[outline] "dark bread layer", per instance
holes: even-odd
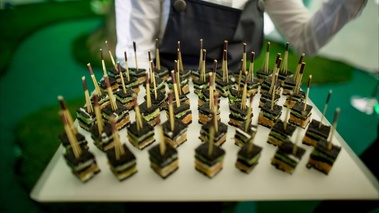
[[[174,102],[173,105],[173,109],[174,115],[178,114],[186,110],[190,109],[190,105],[189,104],[181,103],[179,107],[177,107],[177,106]]]
[[[242,146],[240,150],[238,151],[237,156],[240,157],[247,159],[251,159],[253,158],[260,153],[261,153],[262,149],[263,148],[259,146],[255,144],[254,144],[253,148],[250,152],[249,149],[250,144],[248,143],[243,146]]]
[[[119,88],[118,90],[114,92],[114,95],[122,99],[130,97],[132,97],[132,96],[134,93],[135,92],[131,89],[133,88],[126,88],[126,92],[125,94],[122,88]]]
[[[153,94],[155,93],[151,94],[151,103],[154,105],[160,105],[164,103],[162,102],[165,102],[167,98],[167,97],[164,93],[159,90],[157,90],[157,98],[155,98],[155,94]],[[144,99],[145,100],[147,100],[147,96],[145,94]]]
[[[126,111],[126,112],[128,112],[127,108],[119,101],[116,101],[117,109],[115,110],[113,110],[111,104],[108,105],[102,109],[102,113],[107,114],[105,115],[111,116],[113,114],[120,115]],[[128,113],[126,113],[126,114],[127,115]],[[123,118],[118,118],[121,119]]]
[[[204,81],[200,80],[201,79],[191,81],[193,82],[193,85],[202,86],[210,84],[209,83],[209,77],[206,77],[208,78]]]
[[[242,98],[243,92],[242,91],[238,91],[238,89],[232,88],[229,90],[229,95],[233,97]]]
[[[299,146],[297,146],[296,152],[297,153],[293,154],[293,148],[295,144],[293,143],[289,140],[285,140],[278,148],[277,153],[284,155],[284,156],[289,155],[294,155],[296,158],[301,159],[303,155],[304,155],[306,150],[303,148]]]
[[[110,137],[113,133],[112,134],[112,129],[111,125],[108,121],[104,120],[103,119],[104,124],[103,129],[103,131],[100,135],[98,129],[98,125],[97,123],[92,126],[90,130],[91,134],[91,137],[96,140],[101,141],[105,133],[105,136]]]
[[[200,106],[198,106],[198,110],[199,114],[208,115],[210,115],[210,118],[212,114],[213,116],[214,109],[213,111],[210,107],[209,109],[209,105],[210,103],[209,102],[205,102]],[[217,105],[217,114],[220,114],[219,109],[220,109],[220,105]]]
[[[160,105],[156,104],[151,104],[150,108],[147,107],[147,101],[144,101],[144,102],[139,105],[139,106],[141,113],[141,114],[146,115],[150,114],[154,112],[158,109],[159,109]]]
[[[296,82],[293,77],[294,76],[286,76],[286,78],[285,78],[283,87],[295,88],[294,87],[296,86]]]
[[[229,82],[224,81],[221,79],[216,79],[215,84],[216,82],[216,88],[218,84],[219,87],[225,88],[223,87],[230,87],[233,83],[234,82],[228,81]]]
[[[272,74],[273,70],[268,70],[268,72],[265,72],[265,71],[261,69],[257,71],[256,74],[258,79],[264,79],[268,76]]]
[[[216,132],[217,131],[213,132],[218,135],[220,134],[224,134],[226,133],[228,129],[228,125],[220,121],[217,122],[218,126],[218,131]],[[209,133],[211,127],[214,126],[213,121],[211,120],[209,121],[205,124],[201,126],[201,130]]]
[[[81,149],[82,152],[78,158],[76,158],[74,154],[73,149],[69,149],[64,153],[64,157],[69,165],[69,166],[73,168],[79,165],[80,164],[84,163],[87,161],[91,160],[95,160],[95,156],[87,149],[82,145],[80,145]]]
[[[269,93],[269,91],[263,91],[265,92],[261,92],[261,98],[260,100],[264,99],[267,100],[272,100],[272,93]],[[274,100],[278,100],[280,97],[280,95],[276,93],[274,95]]]
[[[264,105],[261,108],[261,110],[274,116],[275,117],[279,116],[280,114],[281,116],[282,106],[275,104],[273,108],[273,110],[271,110],[271,101],[266,101]]]
[[[299,91],[298,93],[294,94],[293,93],[292,100],[293,101],[300,100],[304,100],[305,96],[305,92],[303,91]]]
[[[292,76],[293,74],[293,72],[292,71],[288,71],[287,69],[287,73],[284,73],[281,69],[278,74],[278,79],[280,80],[284,80],[288,77]]]
[[[312,138],[312,135],[308,133],[312,133],[317,135],[321,137],[322,138],[327,139],[329,135],[331,128],[331,126],[322,124],[320,128],[319,127],[320,122],[314,119],[311,119],[313,120],[309,123],[308,128],[306,132],[306,135]]]
[[[108,89],[107,88],[107,85],[104,78],[102,79],[101,79],[99,83],[98,83],[100,87],[104,90]],[[109,76],[108,77],[111,88],[114,84],[115,85],[119,83],[117,81],[116,78]]]
[[[140,68],[138,68],[138,70],[135,68],[129,68],[129,74],[135,76],[139,78],[140,77],[144,77],[146,74],[146,69]]]
[[[268,90],[270,89],[272,82],[272,76],[269,76],[265,78],[261,85],[261,89],[262,87],[267,89]],[[275,89],[279,89],[280,87],[279,83]]]
[[[325,155],[329,157],[329,158],[336,159],[339,154],[341,150],[341,147],[334,144],[332,144],[332,148],[330,150],[328,147],[328,143],[330,143],[326,140],[322,139],[318,141],[315,147],[315,149]]]
[[[59,139],[64,147],[70,147],[71,145],[71,144],[68,139],[66,132],[64,132],[58,136]],[[75,135],[78,142],[78,143],[82,143],[86,144],[88,143],[84,135],[83,135],[79,133],[78,133]]]
[[[248,108],[250,107],[246,106],[244,107],[246,108],[241,108],[241,103],[236,103],[234,104],[229,106],[229,110],[234,113],[241,115],[241,117],[246,117],[248,113]]]
[[[248,128],[246,132],[244,129],[246,128],[241,126],[241,127],[236,128],[235,137],[234,135],[235,139],[236,139],[241,141],[245,143],[247,143],[251,137],[256,131],[256,127],[255,129],[253,128]]]
[[[158,68],[154,67],[154,72],[156,76],[162,77],[166,77],[167,76],[168,78],[169,73],[169,69],[166,67],[161,65],[160,68],[161,69],[156,69]]]
[[[182,134],[184,129],[187,129],[187,125],[185,124],[180,120],[176,118],[174,118],[174,131],[171,130],[170,122],[169,120],[165,121],[162,125],[163,131],[165,136],[168,136],[170,138],[174,138],[178,136],[180,134]]]
[[[272,128],[271,131],[273,131],[279,134],[286,136],[292,136],[295,130],[296,130],[296,126],[287,122],[287,125],[285,130],[284,127],[284,122],[282,120],[278,120]]]
[[[152,161],[158,166],[161,168],[162,168],[168,165],[174,161],[178,159],[177,153],[178,155],[177,149],[174,148],[168,145],[166,145],[166,149],[163,155],[160,152],[160,144],[157,144],[149,149],[148,151],[151,162]],[[175,156],[176,154],[176,157],[172,157]]]
[[[224,156],[225,154],[225,150],[220,147],[213,145],[213,151],[211,155],[208,155],[209,143],[207,142],[203,142],[202,144],[198,146],[195,150],[195,158],[197,154],[198,155],[201,156],[202,159],[197,159],[204,163],[210,166],[212,166],[218,163],[219,162],[218,160],[219,158]],[[204,159],[205,161],[205,162],[203,161]]]
[[[119,76],[120,73],[118,69],[113,68],[109,68],[108,71],[108,72],[110,75],[111,76]],[[126,71],[127,70],[123,67],[121,67],[121,73],[125,73]]]
[[[152,126],[143,119],[142,120],[142,128],[140,129],[137,128],[137,122],[134,122],[130,124],[127,128],[128,134],[130,133],[135,136],[138,137],[145,136],[143,135],[149,134],[153,134],[154,132],[154,127]]]
[[[124,77],[124,81],[125,87],[134,89],[139,87],[139,85],[136,77],[135,76],[131,76],[130,74],[129,78],[130,76],[130,80],[129,81],[127,77],[124,73],[123,79]],[[119,89],[122,89],[122,84],[120,81],[119,85]]]
[[[127,144],[122,144],[122,146],[125,152],[123,155],[120,155],[120,159],[117,159],[116,157],[115,148],[114,146],[106,151],[106,154],[109,162],[113,167],[117,167],[132,161],[135,161],[136,159],[135,155],[130,151],[126,145]]]
[[[77,108],[76,113],[79,114],[84,117],[88,119],[95,118],[96,114],[95,116],[95,112],[89,113],[87,111],[86,107],[82,107],[78,109]],[[80,119],[79,117],[76,118]]]
[[[305,118],[309,117],[312,111],[313,108],[314,107],[308,104],[307,104],[304,112],[304,104],[306,103],[301,102],[297,102],[291,109],[291,115],[296,116],[294,117],[299,117],[292,112],[293,111],[294,111],[300,114],[301,116],[301,118]]]

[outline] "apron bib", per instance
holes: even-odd
[[[203,47],[206,51],[207,60],[206,65],[207,69],[213,67],[213,63],[214,59],[218,60],[220,65],[222,57],[224,40],[228,40],[228,68],[233,72],[238,72],[243,52],[243,43],[247,43],[247,55],[252,51],[258,56],[262,47],[264,38],[263,29],[263,11],[262,0],[250,0],[246,2],[245,8],[241,10],[207,2],[198,0],[171,0],[170,12],[163,38],[161,42],[160,49],[161,64],[169,68],[170,70],[174,68],[174,60],[177,60],[177,55],[178,41],[180,41],[183,63],[185,69],[197,69],[199,61],[200,39],[203,39]]]

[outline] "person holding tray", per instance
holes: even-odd
[[[160,57],[161,65],[173,69],[174,62],[177,58],[178,41],[182,42],[180,49],[185,69],[199,68],[199,48],[200,39],[203,39],[203,48],[207,50],[207,65],[212,66],[213,59],[222,59],[224,41],[228,41],[228,64],[231,71],[236,72],[239,68],[243,52],[243,43],[247,43],[247,52],[255,51],[257,58],[261,50],[264,40],[263,28],[264,24],[264,11],[268,14],[275,26],[293,50],[299,54],[304,53],[308,56],[316,55],[320,48],[327,44],[340,29],[352,20],[360,16],[367,3],[367,0],[333,0],[325,1],[317,11],[313,13],[307,9],[302,0],[171,0],[139,1],[135,0],[126,1],[115,0],[115,8],[117,41],[116,48],[116,56],[120,63],[124,61],[124,51],[131,55],[138,54],[138,67],[149,67],[147,51],[152,50],[152,57],[154,59],[157,40],[159,44]],[[129,67],[135,67],[136,60],[128,60]],[[135,52],[133,42],[139,45]]]

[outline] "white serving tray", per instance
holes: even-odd
[[[378,182],[365,166],[336,131],[332,142],[343,147],[330,173],[326,175],[314,169],[305,168],[312,148],[297,142],[306,152],[292,175],[275,168],[269,163],[278,147],[266,143],[270,129],[259,125],[255,139],[255,144],[263,148],[259,163],[250,174],[243,173],[235,167],[238,152],[240,148],[234,144],[235,127],[228,126],[227,141],[221,146],[226,152],[223,168],[215,177],[211,179],[195,170],[194,155],[195,148],[201,144],[199,139],[200,127],[198,123],[197,97],[193,92],[193,85],[189,94],[193,119],[188,129],[187,135],[188,141],[178,147],[179,161],[179,169],[166,179],[162,179],[151,169],[147,150],[152,146],[140,150],[132,146],[127,139],[125,129],[120,131],[121,142],[125,143],[136,156],[138,172],[133,176],[121,182],[116,179],[111,172],[105,154],[95,147],[89,133],[79,127],[79,131],[86,136],[89,143],[90,150],[96,157],[101,172],[86,183],[82,183],[72,174],[63,157],[64,148],[60,146],[33,189],[30,195],[33,200],[40,202],[74,202],[97,201],[107,202],[116,201],[241,201],[285,200],[313,200],[336,199],[379,199]],[[229,113],[227,97],[221,99],[221,121],[227,124]],[[253,124],[257,124],[259,110],[258,105],[260,97],[259,93],[253,98]],[[313,111],[312,118],[319,120],[322,115],[310,99],[307,103],[313,105]],[[295,140],[299,131],[300,137],[304,137],[305,129],[298,127],[291,139]],[[142,103],[145,90],[141,87],[139,103]],[[166,121],[166,112],[161,112],[161,122]],[[282,96],[278,103],[282,106],[286,98]],[[131,122],[135,120],[134,112],[130,111]],[[286,110],[284,106],[281,119],[284,119]],[[157,141],[153,145],[158,144],[159,138],[156,134]],[[323,121],[330,125],[329,121]]]

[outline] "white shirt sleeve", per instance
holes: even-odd
[[[115,0],[116,30],[117,42],[116,49],[116,59],[125,67],[124,53],[126,50],[129,68],[136,68],[135,54],[137,57],[138,68],[142,68],[149,69],[148,51],[150,51],[152,59],[154,58],[155,48],[155,40],[158,36],[161,20],[161,14],[162,0]],[[136,44],[137,55],[134,53],[133,42]]]
[[[292,49],[299,53],[304,53],[309,56],[315,55],[321,47],[328,43],[339,30],[347,23],[361,14],[364,7],[366,6],[367,0],[333,0],[325,1],[319,9],[313,14],[303,5],[302,0],[266,0],[265,3],[267,13],[270,17],[276,27],[285,40],[289,42]]]
[[[265,9],[281,35],[290,43],[290,47],[298,53],[304,53],[308,56],[314,55],[347,23],[361,14],[363,9],[367,5],[367,0],[333,0],[325,1],[319,9],[315,13],[311,13],[304,5],[302,0],[265,0]],[[148,51],[150,51],[152,58],[154,58],[155,48],[155,39],[163,37],[163,30],[167,21],[170,5],[169,0],[115,0],[116,26],[117,45],[116,46],[116,58],[125,68],[124,59],[124,50],[127,54],[129,67],[136,67],[135,60],[135,55],[133,49],[133,42],[136,42],[137,51],[138,67],[148,69],[149,65],[148,58]]]

